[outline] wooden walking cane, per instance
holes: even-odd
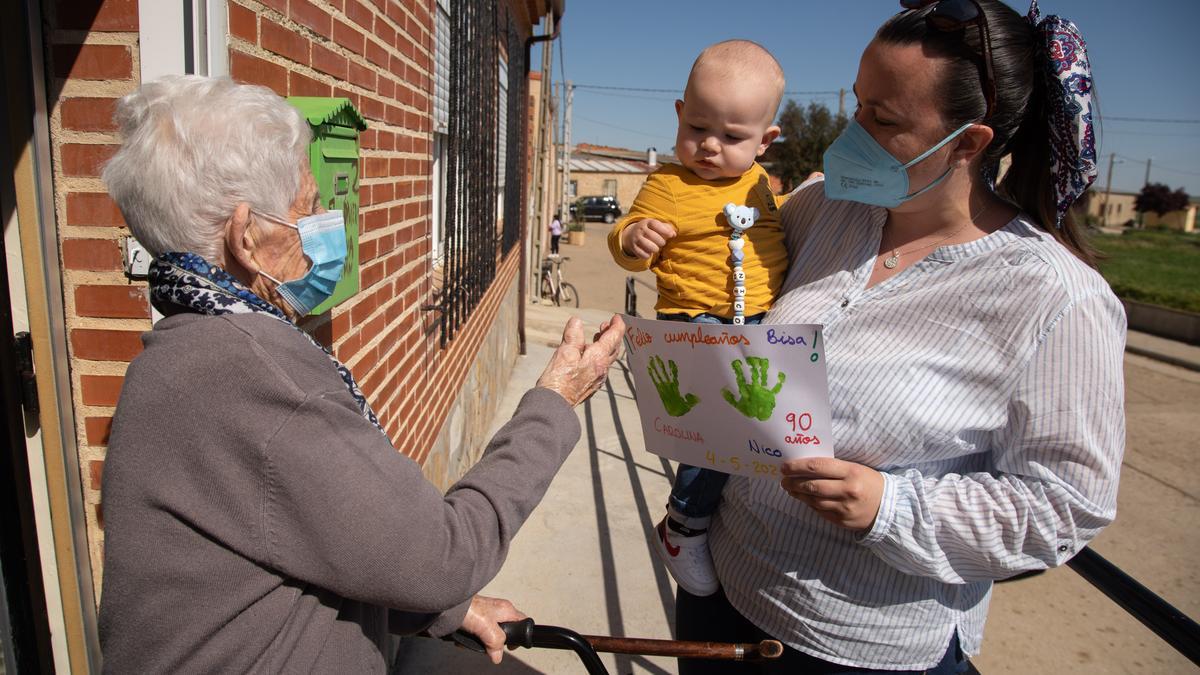
[[[673,640],[582,635],[595,651],[609,653],[686,658],[750,661],[779,658],[783,652],[782,644],[775,640],[763,640],[757,643],[733,643]]]
[[[557,649],[574,651],[580,658],[590,675],[605,675],[607,671],[598,656],[598,652],[667,657],[746,661],[777,658],[783,654],[782,644],[775,640],[766,640],[756,643],[730,643],[582,635],[568,629],[546,625],[537,625],[529,618],[520,621],[500,623],[506,635],[506,644],[510,649],[519,647]],[[460,630],[445,639],[478,652],[484,652],[483,646],[476,637]]]

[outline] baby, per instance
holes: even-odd
[[[770,307],[784,279],[788,261],[778,215],[778,204],[764,169],[755,161],[781,132],[773,123],[785,88],[781,66],[765,48],[746,40],[730,40],[707,47],[693,64],[682,100],[675,101],[678,124],[675,152],[682,166],[667,165],[649,176],[626,217],[616,224],[607,241],[618,265],[633,272],[652,268],[658,280],[657,319],[701,323],[743,323],[756,325]],[[697,596],[711,595],[719,587],[707,543],[707,526],[718,505],[727,474],[681,464],[668,502],[668,514],[656,527],[653,546],[680,587]]]

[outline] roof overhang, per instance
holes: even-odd
[[[544,16],[549,13],[553,13],[556,22],[561,19],[565,11],[565,0],[526,0],[527,7],[531,16],[538,17]]]

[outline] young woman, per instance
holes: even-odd
[[[993,580],[1064,563],[1113,519],[1124,440],[1122,361],[1125,325],[1122,307],[1100,275],[1068,208],[1095,178],[1090,71],[1082,39],[1071,22],[1040,16],[1035,3],[1025,18],[997,0],[905,0],[906,10],[884,23],[862,57],[855,88],[859,103],[854,120],[825,156],[825,180],[794,194],[781,213],[791,256],[790,277],[765,323],[824,323],[836,457],[789,462],[782,484],[731,477],[709,538],[723,592],[705,599],[679,592],[676,623],[680,639],[780,639],[790,648],[780,662],[747,666],[750,672],[962,672],[979,648]],[[681,673],[730,672],[725,665],[682,662]],[[1005,155],[1012,163],[997,186],[992,182]]]

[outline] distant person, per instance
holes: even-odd
[[[609,249],[618,265],[630,271],[653,270],[657,278],[657,319],[727,325],[744,316],[745,324],[758,324],[782,286],[788,263],[775,195],[771,191],[767,172],[755,161],[781,133],[774,121],[785,87],[784,73],[775,58],[759,44],[744,40],[728,40],[707,47],[694,62],[681,100],[674,102],[678,121],[676,152],[681,165],[666,165],[649,176],[626,217],[615,225],[608,238]],[[656,526],[653,547],[680,587],[699,597],[715,592],[719,586],[708,549],[706,530],[729,474],[681,464],[669,499],[667,516]],[[732,282],[734,264],[745,278]]]
[[[682,661],[680,673],[959,673],[967,670],[966,656],[979,654],[993,581],[1066,563],[1114,519],[1125,438],[1122,371],[1126,322],[1121,305],[1097,270],[1070,207],[1096,177],[1091,72],[1083,40],[1073,23],[1031,9],[1028,19],[998,0],[904,0],[905,10],[884,23],[862,54],[855,84],[858,107],[850,124],[824,155],[825,181],[799,190],[781,209],[792,269],[765,323],[823,323],[835,456],[785,461],[782,483],[737,476],[730,478],[708,534],[722,592],[701,598],[680,590],[675,613],[678,639],[754,641],[769,635],[788,646],[779,661],[747,666]],[[1013,163],[997,186],[995,168],[1006,155]]]
[[[551,237],[551,255],[559,255],[559,244],[563,231],[563,227],[561,221],[561,212],[556,212],[551,222],[549,230]]]

